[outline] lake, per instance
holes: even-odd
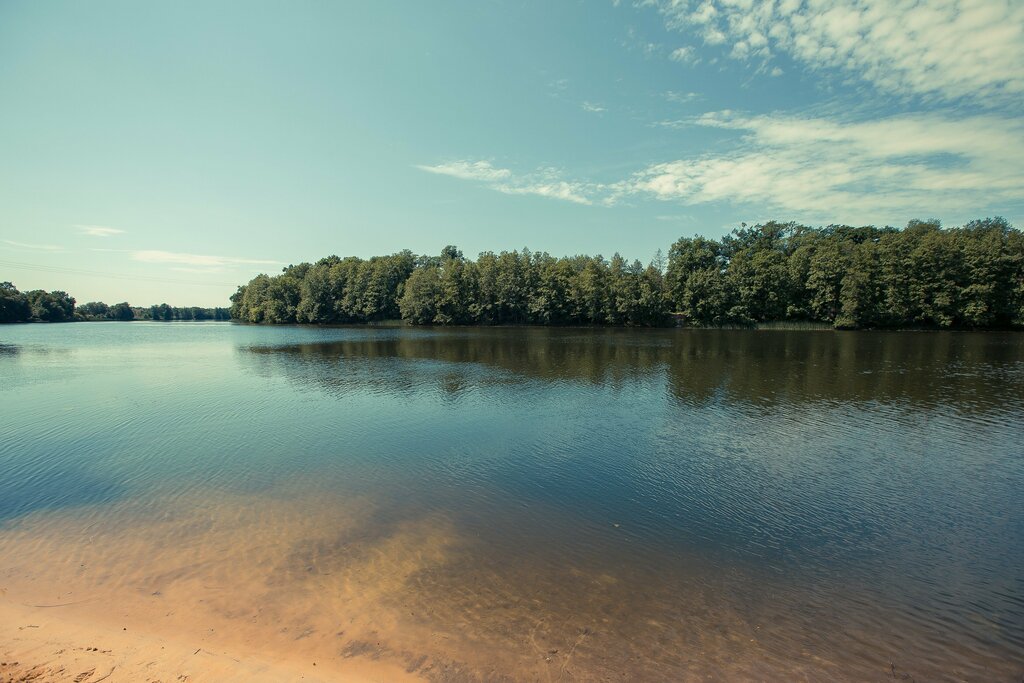
[[[50,657],[34,632],[76,627],[102,628],[159,642],[168,668],[188,669],[194,681],[286,670],[311,678],[404,676],[433,680],[1021,680],[1024,661],[1024,334],[1005,333],[354,327],[316,328],[141,322],[0,326],[0,600],[28,623],[10,621],[6,639],[27,638],[21,652]]]

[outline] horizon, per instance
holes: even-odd
[[[1019,228],[1024,222],[1024,121],[1018,113],[1024,90],[1024,7],[996,1],[885,4],[830,0],[811,12],[803,2],[589,2],[570,5],[452,3],[445,12],[428,6],[331,6],[228,2],[213,6],[9,2],[0,7],[0,89],[6,96],[0,117],[0,275],[25,290],[65,290],[77,300],[216,307],[256,274],[331,255],[367,257],[402,251],[433,255],[451,243],[468,255],[528,247],[556,255],[618,253],[646,262],[681,236],[720,237],[740,225],[771,220],[903,227],[909,220],[939,218],[946,227],[997,214]]]

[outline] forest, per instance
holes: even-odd
[[[148,307],[134,307],[125,301],[111,305],[101,302],[89,302],[78,306],[76,300],[66,292],[57,290],[49,292],[38,290],[20,292],[12,282],[0,282],[0,323],[106,321],[154,320],[159,321],[186,320],[230,320],[230,312],[228,308],[172,307],[165,303]]]
[[[975,220],[959,227],[945,228],[936,220],[911,220],[904,229],[834,225],[818,228],[774,221],[740,228],[720,239],[680,238],[670,248],[666,259],[660,251],[648,265],[618,255],[554,257],[545,252],[515,251],[483,252],[473,261],[450,245],[437,256],[418,256],[409,251],[369,258],[328,256],[312,264],[289,265],[278,275],[259,274],[232,294],[231,317],[244,322],[328,324],[357,323],[399,319],[415,325],[502,325],[749,326],[769,322],[815,323],[847,328],[1007,329],[1024,326],[1024,234],[999,217]]]

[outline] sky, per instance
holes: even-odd
[[[83,2],[0,0],[0,277],[23,289],[63,289],[82,302],[224,306],[237,286],[257,274],[333,254],[367,257],[406,249],[433,255],[452,243],[468,254],[526,247],[555,255],[616,253],[646,262],[681,236],[720,237],[741,224],[768,220],[904,226],[910,219],[940,218],[947,227],[996,214],[1024,227],[1024,4],[1018,0],[664,0],[376,2],[277,1]]]

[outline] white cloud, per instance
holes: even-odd
[[[738,137],[728,150],[652,164],[620,180],[608,182],[568,178],[557,169],[543,169],[519,176],[501,168],[502,173],[458,174],[506,194],[543,196],[581,204],[617,205],[627,198],[650,198],[686,205],[728,203],[798,220],[858,223],[899,223],[915,216],[970,217],[1024,202],[1024,119],[988,114],[950,118],[937,113],[905,115],[861,121],[779,115],[748,116],[726,111],[663,124],[734,130]],[[458,168],[474,167],[487,162],[460,162]]]
[[[142,250],[132,252],[131,258],[137,261],[149,263],[176,264],[209,268],[218,268],[235,265],[268,265],[277,264],[278,261],[251,259],[237,257],[202,255],[183,253],[179,253],[157,250]]]
[[[585,195],[590,189],[585,183],[562,181],[553,181],[551,182],[529,183],[517,185],[499,185],[495,187],[498,191],[508,194],[522,194],[535,195],[568,201],[580,204],[588,205],[594,202]]]
[[[595,201],[593,197],[602,192],[603,186],[599,184],[564,180],[561,173],[556,169],[547,168],[516,176],[508,169],[496,168],[486,161],[475,161],[461,160],[432,166],[420,165],[416,167],[427,172],[455,177],[460,179],[482,182],[492,189],[511,195],[534,195],[567,201],[579,204],[591,204]]]
[[[177,272],[206,274],[220,272],[224,269],[223,268],[217,267],[199,267],[177,266],[168,267],[169,270]]]
[[[104,238],[119,234],[124,234],[124,230],[104,226],[92,225],[75,225],[74,227],[78,228],[80,233],[88,236]]]
[[[460,160],[432,166],[422,165],[415,166],[421,170],[436,174],[445,175],[467,180],[475,180],[489,182],[505,180],[511,177],[512,173],[508,169],[494,168],[489,161],[475,161]]]
[[[1024,120],[985,114],[951,120],[936,114],[906,115],[871,121],[845,123],[836,120],[778,116],[743,117],[727,112],[707,114],[694,120],[693,124],[737,130],[744,135],[737,149],[730,153],[689,158],[651,165],[625,182],[625,191],[688,204],[724,201],[757,205],[798,217],[857,222],[885,220],[900,216],[983,211],[994,204],[1024,201]]]
[[[1016,0],[777,0],[655,0],[669,28],[696,33],[709,45],[723,45],[734,59],[766,62],[778,53],[786,53],[812,70],[825,68],[840,70],[870,83],[881,90],[899,95],[909,94],[947,100],[967,98],[986,106],[1017,102],[1024,93],[1024,3]]]
[[[683,47],[677,48],[669,54],[669,58],[673,61],[685,64],[695,64],[700,62],[699,58],[697,58],[695,50],[692,46],[687,46]]]
[[[601,113],[606,111],[606,108],[598,104],[592,103],[588,101],[584,101],[581,106],[583,110],[592,113]]]
[[[682,103],[686,103],[701,99],[703,98],[698,92],[688,92],[668,91],[664,93],[664,98],[672,102]]]
[[[57,245],[25,243],[11,240],[4,239],[3,242],[16,248],[43,251],[62,251],[63,247]]]

